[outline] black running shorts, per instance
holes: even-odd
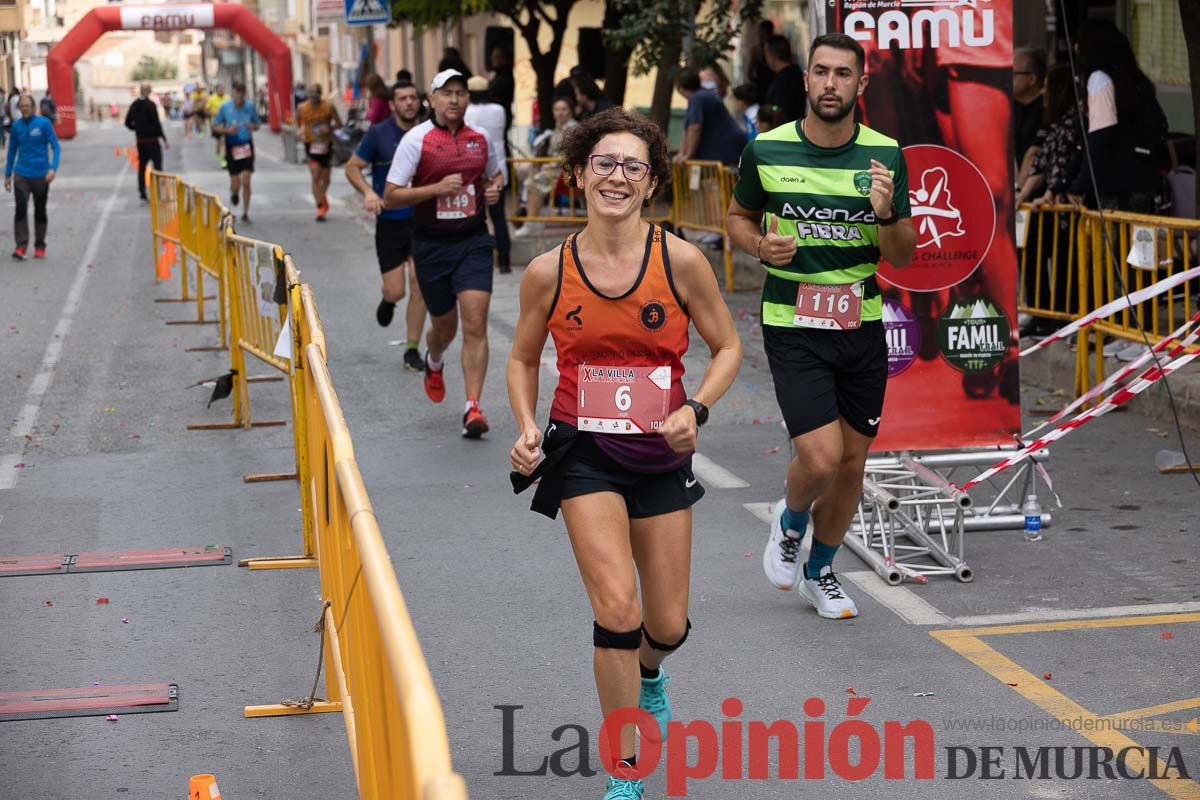
[[[396,219],[376,218],[375,245],[381,275],[401,266],[411,257],[413,224],[413,219]]]
[[[244,172],[254,173],[254,147],[253,142],[250,143],[251,155],[247,158],[235,160],[233,157],[232,146],[226,143],[226,160],[228,172],[232,177]]]
[[[882,322],[870,320],[854,331],[834,331],[795,327],[763,326],[763,341],[774,382],[777,400],[790,436],[795,437],[812,431],[840,418],[864,436],[873,437],[877,434],[882,412],[887,381],[888,353]]]
[[[496,241],[490,234],[483,232],[463,238],[423,239],[415,237],[411,245],[416,275],[430,316],[441,316],[455,309],[458,292],[476,290],[491,293],[493,286],[493,251]]]
[[[704,490],[692,472],[690,462],[674,470],[663,473],[637,473],[624,468],[603,452],[589,435],[582,433],[563,465],[563,484],[561,500],[599,492],[614,492],[623,497],[630,518],[646,518],[674,512],[691,507],[704,495]]]
[[[328,151],[321,153],[311,153],[307,143],[305,147],[306,160],[312,162],[316,163],[323,168],[328,168],[331,166],[332,152]]]

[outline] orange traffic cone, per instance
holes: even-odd
[[[157,279],[160,281],[170,280],[173,266],[176,260],[176,247],[174,242],[166,241],[164,249],[158,260],[157,269]]]
[[[122,155],[122,152],[120,147],[115,147],[114,150],[114,156],[118,158]]]
[[[189,787],[188,800],[221,800],[221,795],[214,775],[209,774],[199,774],[191,777],[189,781]]]

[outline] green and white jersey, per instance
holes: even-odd
[[[794,236],[799,247],[791,263],[784,268],[762,263],[768,273],[763,287],[762,324],[793,328],[798,282],[834,285],[864,281],[862,321],[881,320],[882,298],[874,276],[880,260],[879,235],[869,197],[871,159],[887,165],[894,179],[894,211],[901,217],[911,217],[905,161],[898,142],[858,123],[849,142],[837,148],[821,148],[805,138],[798,120],[761,134],[748,144],[742,155],[734,197],[743,208],[776,214],[779,218],[778,234]]]

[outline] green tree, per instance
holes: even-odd
[[[632,53],[631,65],[635,75],[645,75],[657,69],[650,117],[665,129],[669,121],[671,96],[674,81],[682,62],[702,66],[725,58],[732,48],[733,40],[741,26],[760,17],[763,0],[747,0],[736,5],[733,0],[711,0],[705,14],[697,16],[698,0],[607,0],[613,8],[616,25],[605,31],[606,44],[615,49],[626,48]]]
[[[526,43],[537,79],[537,95],[539,103],[540,124],[544,128],[553,126],[552,105],[554,78],[570,13],[577,0],[394,0],[391,5],[393,21],[407,21],[419,28],[429,28],[480,12],[491,12],[507,17]],[[543,51],[539,38],[544,26],[550,29],[551,41]]]
[[[155,59],[149,56],[143,56],[132,73],[132,81],[139,81],[173,80],[177,77],[178,71],[177,65],[172,63]]]

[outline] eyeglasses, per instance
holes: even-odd
[[[647,177],[650,171],[650,164],[638,160],[618,161],[606,155],[590,155],[588,159],[593,173],[601,177],[611,176],[619,165],[625,178],[632,182],[639,182]]]

